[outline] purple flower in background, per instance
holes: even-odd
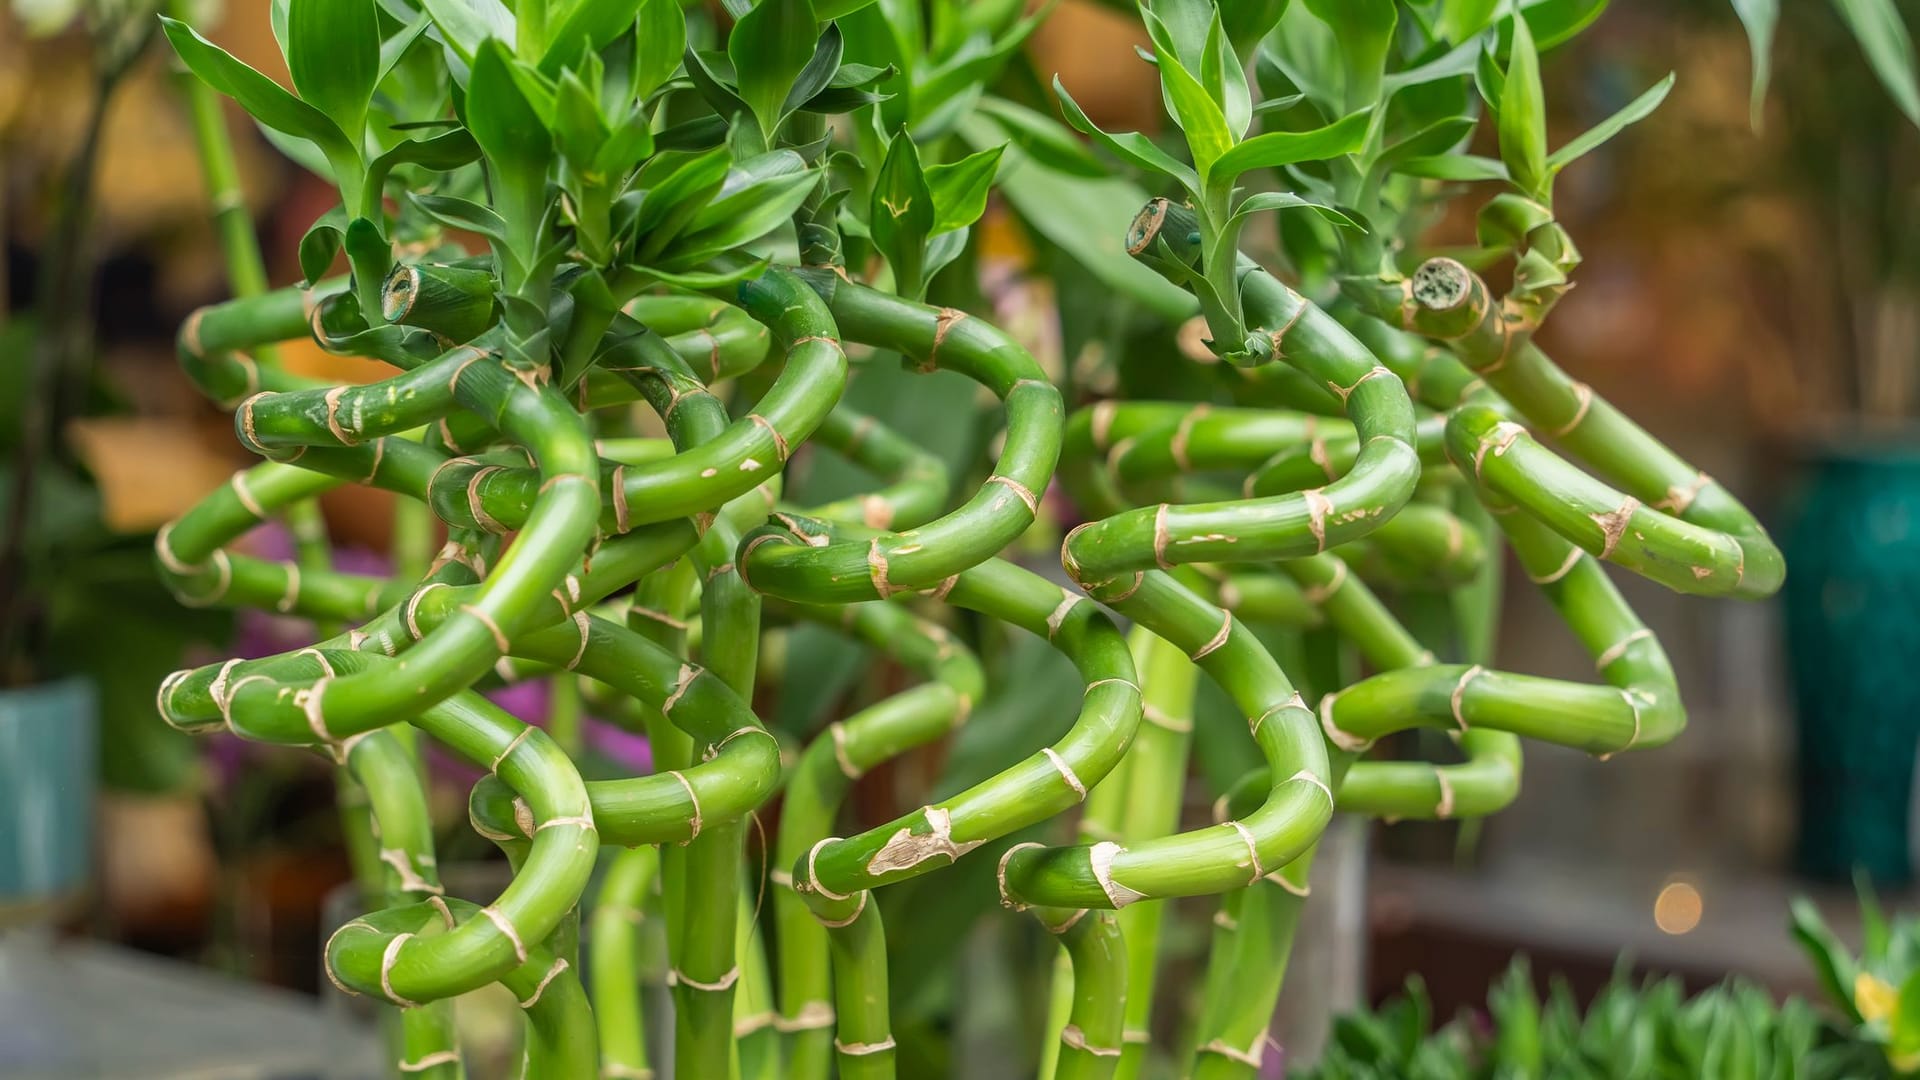
[[[649,741],[645,735],[628,731],[613,723],[589,716],[583,726],[588,744],[635,775],[649,774],[654,770]]]
[[[1270,1031],[1267,1036],[1266,1052],[1261,1058],[1260,1073],[1262,1080],[1284,1080],[1286,1073],[1286,1049],[1276,1041]]]

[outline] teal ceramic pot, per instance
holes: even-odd
[[[1920,442],[1828,447],[1807,457],[1803,488],[1782,538],[1790,571],[1784,589],[1787,639],[1798,726],[1799,834],[1796,855],[1799,870],[1811,876],[1842,881],[1859,868],[1878,883],[1901,883],[1911,878],[1911,805],[1916,756],[1920,746]]]
[[[96,698],[92,684],[80,678],[0,692],[0,925],[49,918],[84,891],[93,853],[93,822],[98,752]]]

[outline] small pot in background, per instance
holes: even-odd
[[[55,922],[78,908],[91,878],[97,763],[97,701],[93,684],[83,679],[71,679],[0,691],[0,927]]]
[[[1803,874],[1827,880],[1845,880],[1858,868],[1880,884],[1900,884],[1912,878],[1912,797],[1916,755],[1920,750],[1920,549],[1920,440],[1823,445],[1805,457],[1806,478],[1782,536],[1789,572],[1784,590],[1788,655],[1796,703],[1800,818],[1795,864]]]

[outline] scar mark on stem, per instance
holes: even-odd
[[[685,791],[691,805],[691,817],[689,823],[690,832],[686,842],[690,842],[699,836],[702,826],[702,815],[700,803],[694,787],[680,770],[672,770],[668,773],[679,782]]]
[[[1503,456],[1524,431],[1522,427],[1509,421],[1501,421],[1476,445],[1473,457],[1474,474],[1477,479],[1481,475],[1485,457],[1490,449],[1496,457]]]
[[[1324,605],[1347,581],[1349,570],[1346,561],[1330,555],[1329,558],[1334,559],[1332,574],[1326,582],[1309,585],[1303,592],[1303,597],[1310,603],[1316,606]]]
[[[1573,391],[1577,404],[1575,412],[1566,423],[1551,432],[1556,437],[1563,437],[1573,432],[1587,416],[1592,402],[1593,392],[1590,386],[1582,382],[1574,382]]]
[[[1675,515],[1683,515],[1703,489],[1713,481],[1706,472],[1700,472],[1686,485],[1669,485],[1666,497],[1653,505],[1659,509],[1665,510]]]
[[[1061,755],[1053,747],[1044,747],[1041,751],[1058,771],[1069,788],[1075,793],[1077,801],[1084,801],[1088,793],[1087,787]]]
[[[1330,390],[1337,396],[1344,405],[1359,386],[1372,379],[1384,375],[1391,375],[1391,371],[1383,366],[1376,365],[1361,376],[1352,384],[1346,387],[1342,387],[1330,380],[1327,384]]]
[[[1333,506],[1331,501],[1325,494],[1323,489],[1316,488],[1307,490],[1301,493],[1308,510],[1308,528],[1316,540],[1316,553],[1326,551],[1326,517],[1332,512]]]
[[[458,609],[462,612],[470,615],[483,624],[492,636],[496,649],[499,653],[504,654],[510,651],[510,642],[498,624],[490,614],[475,605],[462,604]]]
[[[1627,496],[1618,508],[1608,512],[1588,515],[1602,531],[1602,546],[1598,556],[1603,559],[1609,558],[1621,539],[1634,513],[1642,505],[1635,497]]]
[[[1233,617],[1231,612],[1223,610],[1221,624],[1213,636],[1191,655],[1192,660],[1197,661],[1224,646],[1230,638],[1233,627]]]
[[[1634,642],[1654,637],[1650,628],[1642,627],[1626,635],[1602,652],[1596,659],[1596,670],[1603,671],[1613,663],[1622,658]]]
[[[789,458],[791,452],[786,437],[765,417],[757,413],[750,413],[746,419],[766,430],[774,443],[776,460],[783,463]]]
[[[1111,841],[1102,841],[1091,846],[1088,853],[1090,868],[1095,880],[1116,910],[1145,898],[1145,894],[1130,888],[1114,879],[1112,864],[1115,858],[1125,850],[1118,844]]]
[[[1567,575],[1586,553],[1577,546],[1571,546],[1566,557],[1558,568],[1543,575],[1535,575],[1529,572],[1529,580],[1538,585],[1551,584],[1560,580]]]
[[[1469,725],[1464,716],[1463,708],[1465,691],[1470,681],[1486,673],[1480,665],[1473,665],[1465,670],[1450,695],[1451,712],[1460,732],[1467,732]]]
[[[1335,702],[1339,695],[1335,692],[1324,695],[1319,704],[1318,714],[1322,730],[1330,743],[1343,750],[1354,752],[1363,751],[1371,744],[1370,740],[1353,735],[1340,728],[1334,718]]]
[[[1002,475],[993,475],[987,480],[987,484],[996,484],[1004,486],[1014,493],[1026,507],[1030,514],[1038,514],[1038,498],[1032,490],[1013,477]]]
[[[1183,416],[1170,439],[1169,452],[1174,463],[1182,473],[1193,471],[1189,455],[1189,445],[1193,428],[1197,422],[1205,417],[1211,410],[1209,405],[1202,403],[1195,406]]]

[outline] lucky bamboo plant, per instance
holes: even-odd
[[[1514,798],[1523,735],[1607,755],[1672,740],[1685,719],[1665,654],[1608,581],[1606,562],[1694,595],[1760,597],[1780,586],[1780,556],[1739,502],[1558,368],[1533,340],[1579,261],[1552,211],[1554,175],[1657,104],[1666,84],[1566,147],[1548,149],[1538,53],[1587,24],[1602,4],[1156,0],[1139,11],[1181,147],[1101,130],[1058,88],[1068,131],[1019,45],[1050,7],[948,0],[729,0],[724,19],[652,0],[290,0],[274,9],[292,93],[171,19],[164,32],[193,76],[237,103],[341,196],[300,245],[305,281],[196,311],[178,337],[182,365],[262,459],[160,533],[158,562],[183,602],[270,608],[340,629],[297,653],[176,672],[158,690],[167,723],[321,752],[337,762],[371,852],[370,910],[327,942],[327,974],[342,988],[398,1007],[393,1067],[407,1077],[462,1075],[447,999],[499,981],[525,1009],[529,1076],[861,1077],[919,1074],[895,1025],[887,929],[940,918],[952,900],[907,882],[983,868],[993,895],[1057,935],[1064,957],[1047,1037],[1019,1051],[1054,1077],[1135,1076],[1178,1053],[1194,1078],[1255,1075],[1319,837],[1335,810],[1394,818],[1482,816]],[[1111,327],[1072,333],[1172,377],[1170,395],[1061,393],[1115,382],[1048,368],[982,314],[980,222],[998,188],[1037,264],[1126,293]],[[1013,627],[1043,641],[1078,673],[1077,698],[1050,745],[998,758],[895,819],[839,834],[861,777],[957,731],[983,702],[1025,692],[1003,657]],[[428,509],[448,539],[419,577],[367,578],[241,554],[234,540],[341,483],[372,484]],[[1486,667],[1487,573],[1500,535],[1595,657],[1600,683],[1566,683]],[[506,852],[512,883],[485,905],[445,896],[411,744],[416,731],[489,771],[470,795],[471,827]],[[918,681],[787,740],[763,721],[814,678],[774,645],[790,624],[829,625]],[[570,732],[529,726],[477,691],[534,677],[579,689],[650,738],[657,773],[587,778]],[[913,383],[883,410],[855,411],[848,383],[887,378],[887,358],[976,382],[998,409],[982,453],[949,462],[901,423]],[[1155,1050],[1151,1024],[1164,900],[1220,897],[1190,1030]],[[1181,820],[1203,672],[1246,724],[1197,741],[1237,777],[1206,825]],[[261,351],[300,336],[396,369],[365,385],[318,384],[285,372]],[[672,1051],[647,1042],[635,938],[654,914],[666,925]],[[790,501],[789,465],[826,452],[875,478],[846,499]],[[1418,726],[1452,732],[1459,760],[1384,760],[1367,752],[1379,737]],[[1423,227],[1452,199],[1481,203],[1478,245],[1429,253]],[[1453,589],[1457,619],[1415,636],[1391,600]],[[1008,558],[1077,520],[1058,547],[1064,576]],[[1170,194],[1109,216],[1137,180]],[[1468,152],[1483,128],[1498,159]]]

